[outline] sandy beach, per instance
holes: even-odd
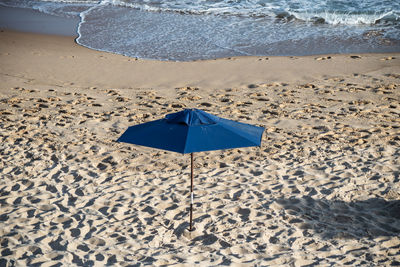
[[[325,55],[301,57],[242,57],[190,62],[166,62],[137,59],[88,49],[75,44],[73,37],[44,35],[1,30],[0,35],[0,266],[327,266],[399,266],[400,260],[400,54],[371,54]],[[190,156],[115,142],[128,126],[161,118],[184,108],[198,108],[221,117],[265,127],[262,146],[258,147],[199,153],[195,154],[195,185],[194,232],[188,232],[190,169]]]

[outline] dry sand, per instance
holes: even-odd
[[[337,266],[350,265],[385,266],[400,265],[400,54],[332,55],[308,57],[238,58],[182,63],[139,60],[90,50],[76,45],[70,37],[48,36],[2,31],[0,35],[0,139],[0,266],[118,265],[219,266]],[[195,155],[195,189],[194,232],[187,232],[188,220],[190,157],[184,155],[114,142],[128,126],[160,118],[185,107],[200,108],[219,116],[266,127],[262,147],[199,153]]]

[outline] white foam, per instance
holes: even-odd
[[[41,2],[59,3],[63,3],[76,4],[97,4],[101,2],[102,1],[94,0],[41,0]]]
[[[231,15],[248,17],[257,16],[274,16],[277,9],[281,8],[273,3],[266,4],[261,6],[260,4],[246,1],[238,1],[234,3],[227,1],[202,1],[200,0],[188,2],[174,1],[137,1],[115,0],[103,0],[103,3],[107,3],[111,5],[134,8],[144,11],[161,12],[175,12],[187,14],[203,14],[210,15],[208,14],[221,15]]]
[[[373,24],[378,20],[384,18],[389,15],[395,17],[388,20],[400,20],[400,2],[394,1],[382,3],[377,0],[359,1],[350,1],[339,4],[324,0],[299,0],[295,1],[285,0],[238,0],[234,1],[230,0],[194,0],[190,1],[172,0],[43,0],[39,1],[29,0],[22,1],[0,0],[0,4],[15,5],[25,5],[30,8],[41,9],[42,12],[52,12],[51,3],[58,7],[62,4],[81,5],[94,6],[100,4],[106,4],[112,6],[127,7],[137,9],[144,11],[161,12],[174,12],[188,14],[200,14],[227,15],[245,17],[269,17],[273,18],[279,15],[288,13],[301,20],[308,21],[315,21],[315,18],[323,19],[326,23],[334,25],[343,24],[347,25],[368,24]]]
[[[301,12],[288,12],[292,15],[298,19],[309,22],[315,22],[322,19],[325,23],[333,25],[363,25],[361,24],[367,25],[371,25],[384,18],[389,17],[395,15],[392,11],[384,13],[364,14],[339,13],[335,12],[325,12],[321,12],[317,13],[307,12],[299,13]]]
[[[100,1],[94,1],[88,0],[90,1],[76,0],[58,0],[54,1],[52,0],[30,1],[32,0],[22,1],[0,0],[0,5],[8,7],[24,8],[33,9],[39,11],[43,13],[57,16],[67,18],[78,17],[80,13],[90,7],[99,2]]]

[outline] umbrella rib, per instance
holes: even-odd
[[[188,141],[189,137],[188,139],[189,136],[190,126],[186,126],[186,132],[185,141],[183,149],[183,153],[182,151],[183,154],[188,153],[192,152],[190,151],[186,151]]]

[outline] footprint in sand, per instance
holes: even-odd
[[[380,59],[383,61],[387,61],[397,59],[395,57],[389,56],[391,57],[387,57]]]
[[[190,95],[186,97],[181,98],[183,99],[181,100],[195,101],[200,100],[203,98],[200,96],[194,95]]]
[[[385,74],[386,77],[395,78],[396,79],[400,79],[400,75],[398,74],[392,74],[388,73],[390,74]]]
[[[297,87],[308,89],[313,89],[317,87],[313,84],[309,83],[301,85],[300,85]]]
[[[118,102],[128,102],[132,99],[128,98],[119,96],[118,98],[117,96],[115,100]]]
[[[106,91],[107,95],[112,96],[119,96],[121,95],[114,90],[108,90]]]
[[[212,105],[213,104],[206,102],[202,102],[204,103],[199,104],[200,106],[207,107],[211,107]]]
[[[90,104],[90,106],[96,107],[100,107],[103,105],[98,103],[97,103],[94,103]]]
[[[324,60],[328,60],[332,58],[331,56],[326,56],[328,57],[319,57],[314,59],[318,61]]]
[[[200,89],[196,87],[179,87],[181,88],[176,88],[176,90],[180,90],[187,91],[187,90],[192,91],[196,91]]]
[[[249,84],[247,87],[250,89],[258,88],[259,86],[255,84]]]
[[[185,104],[177,103],[174,103],[166,105],[170,108],[177,108],[175,109],[185,108],[186,106]]]

